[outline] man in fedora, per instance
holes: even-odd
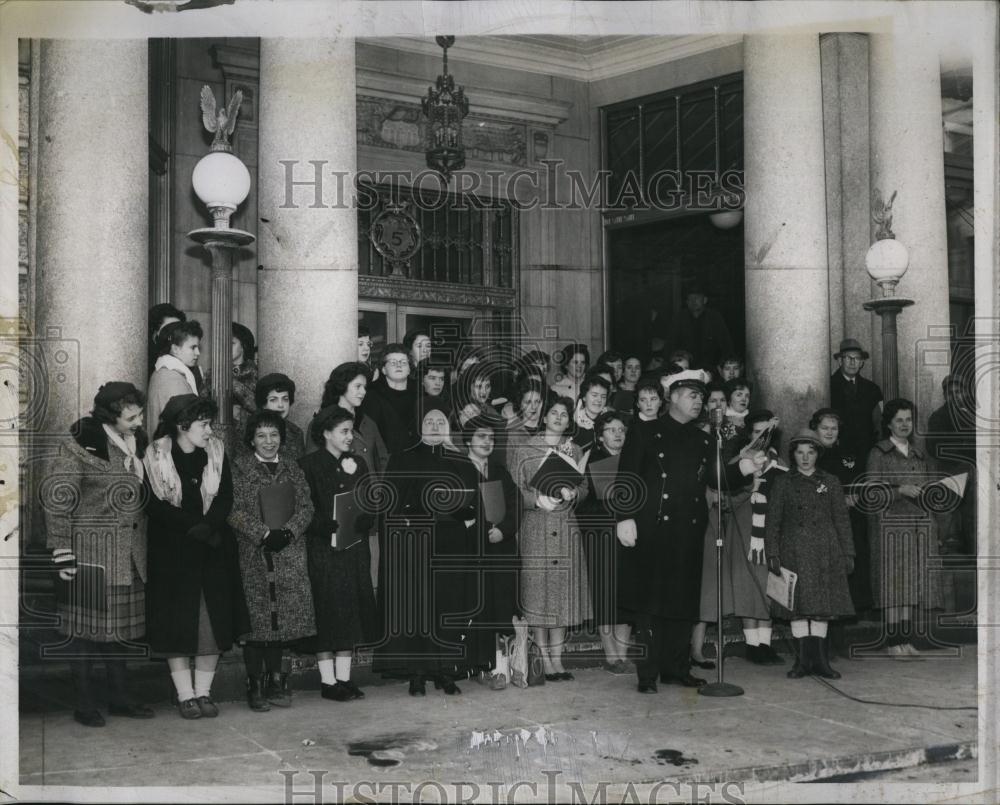
[[[861,465],[858,472],[863,471],[869,452],[880,437],[880,423],[883,394],[878,385],[859,374],[870,355],[856,339],[848,338],[841,341],[839,351],[832,356],[839,361],[839,368],[831,378],[831,405],[841,417],[840,446],[846,452],[852,454]]]

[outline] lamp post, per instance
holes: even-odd
[[[230,228],[230,218],[249,193],[251,181],[249,171],[240,159],[233,154],[228,139],[233,132],[242,98],[242,92],[236,92],[227,107],[217,110],[214,95],[206,85],[201,92],[201,106],[205,128],[216,135],[209,153],[199,161],[192,172],[192,183],[195,193],[212,214],[214,226],[190,231],[188,237],[206,248],[211,258],[212,284],[211,288],[212,322],[210,365],[211,387],[219,408],[218,425],[227,443],[231,445],[232,395],[232,272],[235,250],[254,242],[252,233]]]
[[[896,197],[896,191],[885,204],[877,188],[873,195],[872,216],[877,225],[876,241],[867,252],[865,259],[866,269],[869,275],[882,289],[883,296],[862,304],[865,310],[873,311],[881,317],[882,349],[882,388],[885,399],[897,398],[899,385],[898,364],[897,317],[904,308],[914,304],[913,300],[896,296],[895,291],[897,284],[908,269],[909,254],[905,245],[896,239],[891,229],[892,215],[892,206]]]

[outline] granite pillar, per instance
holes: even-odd
[[[745,184],[745,270],[747,325],[747,360],[753,386],[753,407],[769,406],[780,418],[787,437],[806,424],[813,411],[829,402],[830,325],[824,163],[823,112],[818,35],[747,35],[744,46]]]
[[[88,413],[99,386],[110,380],[127,381],[146,389],[146,325],[148,294],[148,48],[146,40],[77,40],[41,40],[37,226],[38,328],[44,362],[37,365],[45,388],[36,387],[31,394],[38,403],[47,394],[45,407],[38,420],[44,433],[63,434],[75,419]]]
[[[915,300],[915,305],[902,312],[898,320],[899,395],[918,404],[918,427],[922,426],[931,412],[929,403],[939,395],[940,384],[950,367],[946,338],[950,321],[940,73],[939,55],[932,33],[900,24],[892,34],[872,34],[870,47],[871,187],[886,199],[898,192],[893,208],[892,228],[896,238],[909,248],[909,269],[895,290],[897,295]]]
[[[356,163],[356,113],[355,42],[351,39],[287,39],[265,38],[261,40],[260,76],[259,181],[259,273],[258,312],[260,374],[283,371],[297,383],[296,401],[290,416],[297,424],[306,427],[320,404],[323,386],[331,370],[341,362],[356,359],[358,291],[357,212],[351,199]]]

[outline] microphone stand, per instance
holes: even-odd
[[[724,681],[724,646],[723,623],[723,513],[722,458],[722,434],[721,424],[716,427],[716,477],[718,494],[717,509],[716,542],[717,622],[717,681],[698,688],[698,694],[711,697],[730,697],[743,695],[744,691],[741,687]]]

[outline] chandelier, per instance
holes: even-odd
[[[462,141],[462,123],[469,110],[469,103],[461,86],[456,88],[453,76],[448,73],[447,49],[454,44],[455,36],[437,36],[436,41],[443,51],[443,73],[437,76],[436,85],[428,88],[428,93],[422,100],[422,109],[429,122],[426,162],[428,167],[439,172],[448,181],[452,173],[463,168],[465,164],[465,153]]]

